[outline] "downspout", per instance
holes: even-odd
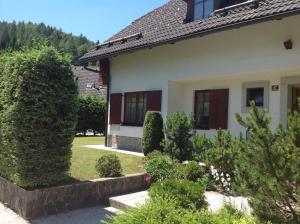
[[[107,75],[107,85],[106,102],[106,110],[105,127],[105,147],[108,147],[108,126],[109,124],[108,125],[109,118],[108,120],[109,112],[109,108],[110,92],[110,70],[109,68]]]

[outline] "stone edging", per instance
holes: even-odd
[[[17,213],[25,218],[29,219],[47,216],[80,208],[107,204],[109,197],[113,196],[146,189],[145,174],[137,174],[116,178],[110,178],[81,182],[69,185],[32,190],[31,191],[21,188],[1,177],[0,178],[0,201],[2,202]]]

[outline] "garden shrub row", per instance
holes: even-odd
[[[147,201],[146,204],[140,207],[131,209],[126,213],[115,216],[111,216],[105,221],[102,223],[109,224],[155,224],[222,224],[262,224],[255,218],[250,216],[246,216],[239,212],[229,206],[227,206],[219,212],[215,214],[211,213],[204,209],[186,209],[181,207],[177,200],[173,198],[159,197],[155,197]]]
[[[159,152],[150,153],[146,161],[145,168],[148,174],[154,177],[154,181],[164,182],[170,179],[176,181],[185,179],[209,188],[217,186],[232,194],[242,195],[249,198],[254,213],[262,224],[269,220],[275,223],[300,223],[299,197],[299,190],[300,178],[299,174],[300,166],[300,113],[296,111],[289,112],[287,128],[279,125],[275,131],[270,128],[271,118],[266,111],[256,108],[252,101],[250,113],[246,118],[236,115],[238,123],[244,127],[248,134],[246,139],[243,135],[232,137],[229,131],[218,130],[214,139],[210,139],[205,136],[196,135],[193,129],[193,119],[180,112],[168,116],[164,128],[165,137],[162,143],[163,148],[162,157]],[[205,162],[207,168],[203,172],[197,162]],[[183,160],[195,160],[185,166],[179,165]]]
[[[8,179],[21,187],[33,188],[41,186],[48,186],[59,182],[65,179],[70,166],[71,150],[71,146],[74,137],[77,118],[78,95],[76,82],[73,75],[71,61],[69,56],[61,54],[55,48],[44,45],[39,45],[33,49],[25,49],[21,51],[10,53],[6,53],[0,56],[0,172],[0,176]]]

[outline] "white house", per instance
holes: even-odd
[[[146,110],[160,110],[164,118],[173,112],[180,111],[194,114],[197,121],[198,132],[212,137],[219,128],[228,129],[235,135],[246,131],[235,121],[235,113],[247,114],[249,110],[249,101],[254,100],[258,106],[266,108],[272,117],[272,127],[275,128],[280,122],[285,125],[288,109],[298,109],[296,100],[300,95],[300,0],[251,0],[247,1],[237,0],[169,0],[166,4],[135,21],[120,32],[82,57],[81,64],[94,60],[100,60],[100,78],[107,80],[109,106],[107,130],[108,134],[106,145],[135,150],[140,150],[140,139],[142,135],[142,126]]]

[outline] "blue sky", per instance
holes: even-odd
[[[58,28],[62,28],[63,31],[77,35],[82,34],[94,41],[98,40],[103,41],[129,24],[134,20],[168,1],[166,0],[0,0],[0,21],[24,21],[26,22],[31,21],[37,23],[43,22],[47,25],[54,26]]]

